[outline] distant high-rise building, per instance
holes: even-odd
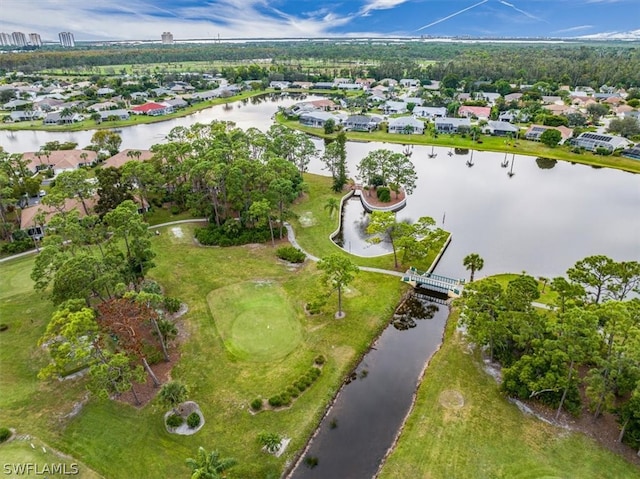
[[[39,34],[35,33],[30,33],[29,36],[29,43],[33,46],[38,47],[42,47],[42,42],[41,37]]]
[[[25,34],[21,32],[13,32],[12,35],[13,43],[14,45],[19,47],[23,47],[27,46],[27,38]]]
[[[3,32],[1,33],[0,34],[0,45],[3,46],[12,46],[13,44],[13,40],[11,35],[7,33]]]
[[[60,42],[63,47],[73,47],[75,46],[75,42],[73,34],[69,32],[63,32],[59,33],[59,38]]]
[[[170,32],[163,32],[161,36],[162,40],[162,44],[172,44],[174,43],[174,39],[172,33]]]

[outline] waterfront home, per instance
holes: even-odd
[[[103,168],[111,167],[118,168],[122,166],[126,163],[130,161],[147,161],[153,157],[153,153],[149,150],[144,150],[126,149],[121,151],[107,159],[102,164]],[[135,154],[139,151],[139,155]]]
[[[347,118],[344,122],[344,126],[346,130],[355,131],[363,131],[370,132],[374,130],[378,127],[378,119],[365,115],[352,115]]]
[[[143,114],[151,116],[158,116],[167,114],[173,112],[173,107],[169,105],[160,103],[153,102],[149,102],[142,105],[135,106],[130,110],[135,114],[141,115]]]
[[[529,128],[525,133],[525,139],[533,141],[540,141],[541,134],[545,131],[549,129],[555,129],[561,133],[561,138],[560,144],[562,144],[573,137],[573,129],[563,126],[554,127],[536,124],[532,124]]]
[[[631,145],[631,142],[625,138],[617,136],[603,134],[591,132],[586,132],[581,134],[571,142],[574,145],[594,152],[598,148],[603,148],[611,152],[617,149],[626,148]]]
[[[338,125],[340,121],[333,113],[322,111],[305,111],[299,115],[299,120],[300,124],[311,127],[322,128],[328,120],[332,119]]]
[[[407,134],[423,134],[425,125],[422,121],[418,120],[412,116],[405,116],[403,117],[393,118],[388,121],[388,133]]]
[[[459,118],[446,117],[442,118],[435,118],[435,128],[437,133],[454,133],[465,132],[469,130],[471,126],[470,120],[467,118]]]
[[[516,137],[519,132],[519,128],[511,123],[503,121],[489,121],[485,128],[491,135],[496,136],[509,136]]]
[[[99,111],[98,113],[100,116],[100,121],[124,120],[128,120],[130,116],[128,111],[123,109],[116,109],[112,110]]]

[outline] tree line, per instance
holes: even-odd
[[[605,256],[595,255],[579,261],[567,271],[566,277],[555,277],[550,282],[550,288],[555,296],[554,307],[548,311],[537,308],[532,303],[540,297],[537,280],[524,273],[508,283],[505,288],[492,277],[466,286],[462,299],[461,322],[472,342],[484,348],[490,359],[498,361],[502,367],[502,390],[508,395],[522,399],[534,400],[556,409],[556,421],[563,410],[579,415],[584,405],[580,395],[582,390],[587,400],[586,406],[596,421],[605,411],[615,414],[620,424],[619,440],[640,449],[640,299],[636,296],[640,291],[640,263],[635,261],[617,262]]]
[[[332,76],[371,76],[377,79],[410,77],[424,80],[442,80],[447,74],[492,81],[503,79],[509,82],[530,84],[542,80],[572,85],[585,85],[598,87],[604,84],[628,87],[640,85],[637,73],[640,69],[640,50],[635,44],[609,43],[518,44],[480,44],[470,45],[415,42],[384,44],[380,42],[336,43],[307,41],[303,42],[269,42],[234,44],[212,44],[202,45],[90,47],[65,51],[51,50],[4,54],[0,56],[0,69],[7,71],[21,71],[29,73],[49,68],[76,69],[95,66],[203,61],[253,62],[257,59],[267,59],[272,63],[263,68],[243,67],[243,73],[235,76],[247,80],[261,80],[267,72],[282,74],[281,79],[298,80],[311,77],[316,81]],[[303,58],[317,60],[321,65],[307,66],[300,63]],[[336,68],[350,59],[354,60],[351,66]],[[234,73],[227,68],[225,75]]]

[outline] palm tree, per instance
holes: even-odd
[[[339,203],[337,199],[332,197],[328,199],[324,207],[324,209],[329,211],[328,212],[330,217],[333,217],[334,212],[338,210],[339,208]]]
[[[218,451],[213,451],[209,453],[202,447],[199,447],[196,459],[190,458],[186,459],[186,462],[193,472],[190,479],[220,479],[223,477],[223,473],[237,463],[236,459],[228,458],[220,458]]]
[[[470,282],[474,282],[474,275],[476,271],[480,271],[484,265],[484,260],[476,253],[472,253],[468,255],[463,259],[463,264],[467,270],[470,270]]]

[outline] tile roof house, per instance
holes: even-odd
[[[529,128],[525,133],[525,139],[533,141],[540,141],[540,137],[545,130],[552,129],[558,130],[561,134],[562,140],[561,138],[560,144],[562,144],[573,137],[573,129],[563,126],[554,127],[536,124],[532,124]]]
[[[21,222],[20,229],[24,231],[31,237],[35,239],[42,239],[46,229],[46,225],[58,211],[54,207],[41,204],[37,204],[23,209],[21,215]],[[67,198],[64,203],[63,210],[66,211],[78,210],[80,219],[86,216],[83,204],[79,198]],[[92,211],[97,201],[97,197],[93,197],[83,200],[89,212]],[[44,213],[44,221],[41,225],[36,219],[41,212]]]
[[[144,114],[152,116],[156,116],[163,115],[173,112],[173,107],[164,104],[152,102],[149,102],[142,105],[139,105],[131,108],[131,111],[135,114]]]
[[[77,169],[82,166],[92,166],[96,163],[97,157],[97,152],[90,150],[82,150],[75,149],[71,150],[59,150],[49,151],[48,155],[43,152],[24,152],[22,158],[27,161],[27,168],[34,173],[48,168],[52,169],[55,175],[65,171]]]
[[[470,118],[475,116],[479,119],[488,119],[491,113],[491,107],[468,106],[464,105],[459,108],[458,113],[459,116],[462,117]]]
[[[422,121],[418,120],[412,116],[406,116],[402,117],[394,118],[388,120],[388,133],[409,134],[423,134],[425,125]]]
[[[103,168],[111,167],[118,168],[120,167],[129,161],[147,161],[153,157],[153,153],[148,150],[144,150],[126,149],[121,151],[107,159],[102,164]],[[140,156],[136,157],[133,153],[136,152],[140,152]]]

